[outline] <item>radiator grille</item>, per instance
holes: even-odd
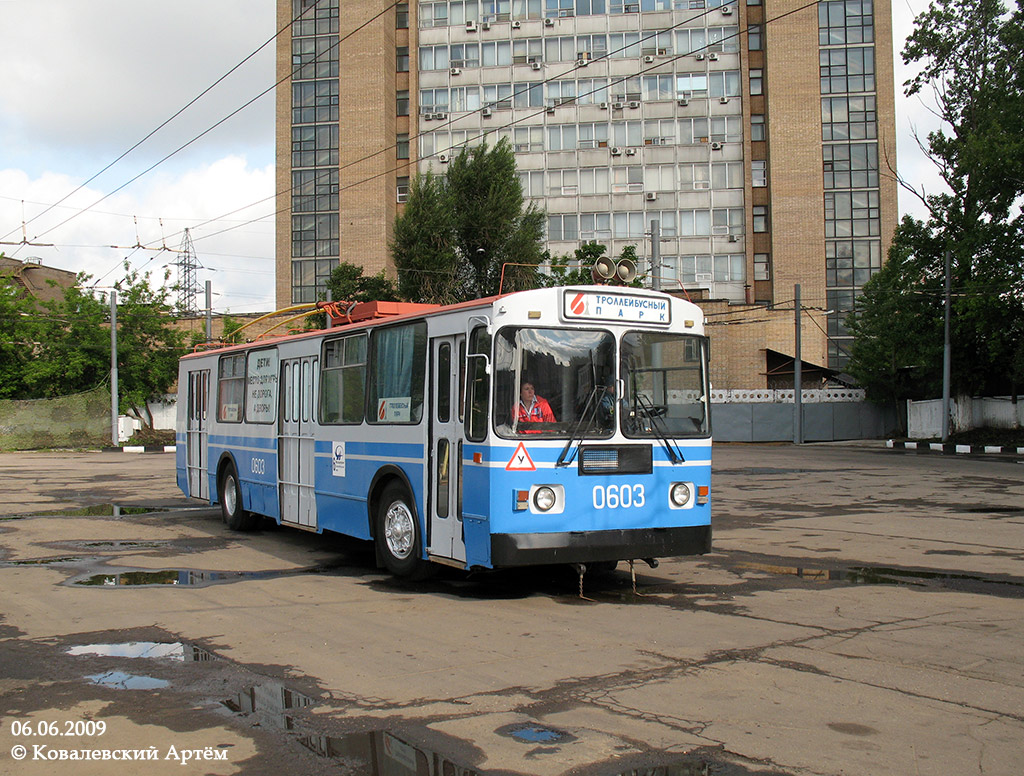
[[[652,472],[652,450],[650,445],[631,445],[629,446],[586,446],[580,450],[578,470],[581,475],[634,474],[643,474]]]

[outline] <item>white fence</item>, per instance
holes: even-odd
[[[1024,426],[1024,400],[1014,404],[1010,397],[985,397],[979,398],[959,397],[950,401],[950,432],[959,432],[979,428],[1015,429]],[[908,436],[912,439],[925,439],[942,437],[942,399],[921,401],[909,401],[907,406]]]
[[[712,390],[711,395],[712,404],[749,403],[794,403],[795,390],[791,389],[764,390],[758,389],[733,389],[729,390]],[[860,402],[865,401],[865,391],[858,389],[806,389],[801,392],[801,403],[810,403]]]

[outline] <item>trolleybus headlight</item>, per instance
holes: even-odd
[[[678,482],[671,485],[670,498],[674,506],[682,508],[687,505],[691,497],[691,489],[686,483]]]
[[[539,511],[546,512],[552,509],[555,505],[557,500],[556,495],[553,489],[547,486],[541,486],[536,489],[533,496],[533,501],[535,508]]]

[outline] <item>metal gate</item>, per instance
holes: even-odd
[[[318,359],[315,355],[301,358],[282,360],[278,441],[280,515],[282,522],[308,529],[317,529],[317,516],[315,494],[315,432],[317,405]]]

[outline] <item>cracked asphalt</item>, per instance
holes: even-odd
[[[1024,466],[1012,458],[917,455],[871,446],[716,445],[713,466],[714,551],[703,557],[668,559],[652,570],[643,564],[585,576],[581,598],[575,572],[553,567],[471,575],[447,569],[426,583],[396,581],[375,568],[373,549],[361,542],[270,527],[248,534],[230,533],[214,511],[179,496],[170,454],[32,453],[0,454],[0,774],[114,774],[133,767],[141,774],[293,774],[615,776],[914,774],[1019,774],[1024,733]],[[117,762],[126,752],[146,754],[142,764]]]

